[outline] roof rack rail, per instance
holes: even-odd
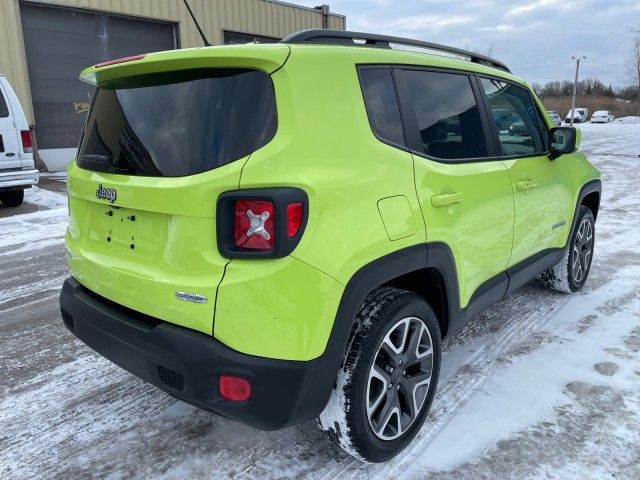
[[[504,63],[497,60],[480,54],[465,50],[440,44],[398,37],[383,35],[349,31],[324,29],[310,29],[293,33],[283,39],[281,43],[297,44],[302,43],[346,45],[385,48],[391,48],[391,44],[404,45],[452,54],[468,58],[472,62],[500,69],[512,73]]]

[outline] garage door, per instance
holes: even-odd
[[[77,145],[93,91],[91,87],[78,80],[78,73],[87,66],[111,59],[143,53],[176,48],[174,24],[163,23],[71,9],[37,5],[25,3],[21,5],[21,16],[39,150],[42,158],[50,169],[56,169],[57,156],[61,158],[65,164]]]

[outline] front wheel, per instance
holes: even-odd
[[[542,274],[541,279],[546,286],[558,291],[569,293],[578,291],[584,286],[590,270],[595,243],[595,220],[592,211],[585,206],[581,206],[578,212],[578,218],[563,257],[559,263]]]
[[[381,462],[391,459],[406,447],[419,431],[427,415],[435,393],[440,367],[440,331],[436,317],[429,305],[416,294],[395,288],[385,287],[372,292],[363,302],[357,317],[359,327],[340,371],[328,405],[319,417],[319,426],[336,444],[352,455],[368,462]]]

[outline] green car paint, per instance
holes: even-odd
[[[216,246],[215,227],[215,205],[218,195],[238,184],[242,162],[238,161],[199,175],[177,178],[133,177],[95,172],[82,169],[72,162],[68,169],[68,183],[70,219],[66,237],[70,271],[73,277],[90,290],[119,304],[154,317],[211,334],[216,292],[228,260],[221,256]],[[96,200],[96,188],[100,185],[117,190],[117,198],[113,204],[106,200]],[[176,292],[189,292],[208,297],[205,303],[184,302],[176,297]]]
[[[270,74],[274,89],[278,116],[277,133],[268,143],[251,154],[214,170],[186,177],[157,178],[101,173],[85,170],[72,163],[69,168],[70,222],[66,237],[71,275],[88,289],[109,300],[155,318],[209,334],[236,351],[261,357],[290,360],[312,360],[324,353],[345,287],[357,271],[385,255],[427,242],[443,242],[453,253],[459,286],[459,305],[465,307],[479,286],[505,269],[547,248],[565,246],[580,187],[600,175],[581,152],[564,155],[551,162],[547,156],[467,163],[440,163],[381,142],[371,130],[356,67],[369,64],[406,65],[455,70],[502,78],[526,87],[518,77],[490,67],[447,57],[412,52],[370,48],[280,44],[215,47],[156,53],[125,63],[85,69],[80,78],[102,85],[118,85],[119,79],[151,73],[199,68],[254,68]],[[286,186],[301,188],[308,196],[308,223],[299,244],[288,257],[274,259],[229,259],[222,256],[216,245],[216,202],[219,195],[230,190]],[[98,186],[118,190],[115,201],[95,198]],[[185,301],[180,292],[207,298],[201,303]]]
[[[506,269],[513,242],[513,222],[514,216],[513,195],[508,173],[501,162],[483,162],[459,164],[448,164],[420,158],[415,164],[417,190],[427,227],[427,242],[443,242],[451,248],[455,260],[459,284],[460,306],[466,306],[475,290],[485,281]],[[448,195],[460,192],[464,197],[462,201],[434,207],[432,201],[433,196]]]

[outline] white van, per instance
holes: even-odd
[[[573,117],[574,123],[583,123],[588,121],[589,116],[589,112],[587,108],[575,107],[573,113]],[[565,119],[566,124],[571,122],[572,111],[570,110],[567,114]]]
[[[18,99],[4,75],[0,74],[0,203],[6,207],[14,207],[22,204],[25,189],[37,184],[39,179],[39,173],[35,168],[32,150],[32,141],[28,123]]]

